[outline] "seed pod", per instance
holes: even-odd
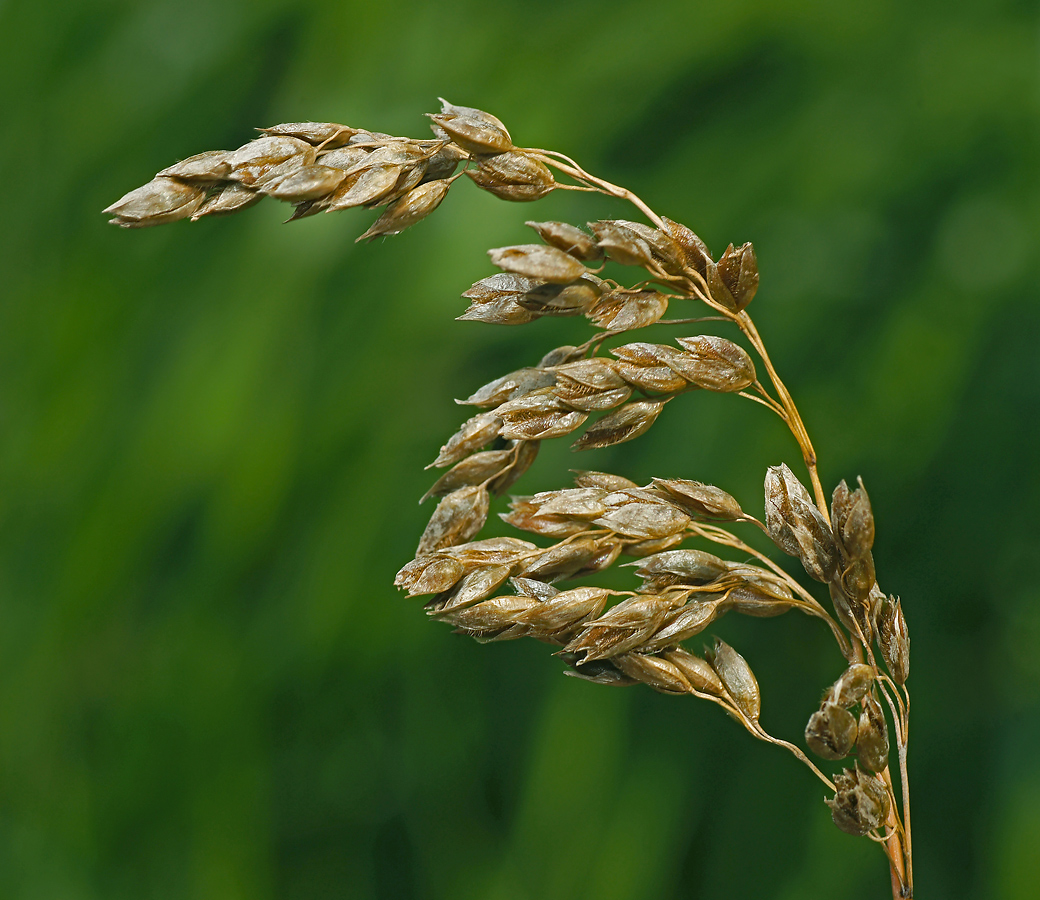
[[[543,369],[531,367],[518,370],[496,379],[484,385],[464,400],[455,400],[458,405],[470,405],[487,408],[493,408],[506,401],[544,387],[552,386],[556,381],[556,375]]]
[[[657,502],[636,501],[613,507],[605,515],[594,520],[594,524],[607,528],[624,537],[640,540],[661,538],[682,532],[691,519],[679,509],[667,503]]]
[[[807,491],[785,464],[768,469],[765,484],[766,523],[770,536],[781,550],[791,555],[799,557],[807,573],[816,580],[826,583],[834,572],[837,553],[831,532],[819,511],[812,502]]]
[[[218,192],[206,198],[191,216],[193,222],[205,216],[223,216],[236,212],[254,205],[262,199],[262,195],[251,189],[237,183],[229,183]]]
[[[487,598],[497,590],[509,576],[511,569],[510,565],[494,565],[479,568],[466,574],[442,600],[428,610],[428,614],[439,617],[445,613],[471,605]]]
[[[707,247],[696,234],[686,226],[663,217],[664,223],[668,228],[671,235],[683,250],[686,266],[699,272],[703,277],[706,273],[708,263],[712,262],[712,257]]]
[[[584,470],[573,470],[575,484],[579,487],[599,487],[611,492],[615,492],[630,489],[635,489],[639,486],[630,480],[621,476],[600,472]]]
[[[257,186],[269,179],[283,175],[296,168],[313,164],[316,158],[315,150],[309,143],[292,137],[268,136],[250,142],[231,153],[227,160],[230,170],[226,178],[250,186]]]
[[[449,138],[468,152],[476,154],[498,153],[509,150],[513,147],[510,135],[503,124],[495,117],[478,110],[459,114],[446,110],[440,114],[427,114],[434,124],[434,132],[440,136]],[[465,109],[460,106],[452,109]]]
[[[632,440],[649,430],[661,411],[666,401],[637,401],[626,405],[595,422],[572,446],[573,450],[599,449]]]
[[[583,520],[557,515],[543,514],[538,504],[530,502],[532,498],[514,497],[510,504],[511,512],[500,516],[502,520],[516,528],[536,534],[562,538],[587,530],[589,524]]]
[[[662,479],[654,477],[653,482],[654,486],[693,515],[724,521],[740,521],[745,517],[740,506],[734,498],[726,492],[714,486],[695,481],[682,479]]]
[[[862,836],[883,824],[887,818],[890,804],[887,790],[881,781],[859,770],[858,766],[854,769],[847,769],[835,776],[836,796],[824,802],[831,808],[833,822],[845,833]]]
[[[442,499],[435,510],[421,538],[416,554],[418,556],[446,547],[460,544],[469,540],[482,528],[487,516],[490,498],[486,489],[480,486],[469,486],[453,492]]]
[[[191,216],[199,207],[207,195],[204,188],[172,178],[157,176],[148,183],[128,193],[102,212],[114,216],[109,222],[124,227],[144,227],[172,222]]]
[[[675,665],[660,657],[645,655],[641,653],[629,653],[613,658],[613,664],[626,675],[663,693],[682,694],[691,692],[691,686],[680,670]]]
[[[649,244],[635,233],[627,228],[618,220],[602,220],[588,223],[589,228],[596,236],[598,245],[610,259],[620,264],[650,268],[655,264]]]
[[[555,188],[555,182],[544,184],[502,184],[486,177],[480,169],[469,169],[464,173],[482,189],[492,194],[500,199],[512,202],[531,202],[541,199]]]
[[[580,262],[557,248],[538,244],[526,244],[493,249],[487,252],[492,262],[500,268],[518,275],[557,284],[566,284],[577,280],[588,271],[586,267]]]
[[[635,573],[644,579],[644,590],[651,585],[654,592],[658,592],[668,586],[675,584],[698,585],[708,584],[726,573],[730,565],[718,557],[706,552],[694,549],[683,549],[661,552],[647,557],[639,562],[626,565],[638,566]]]
[[[872,556],[868,550],[867,555],[861,558],[855,559],[841,572],[841,585],[845,593],[860,605],[867,606],[871,590],[876,581],[875,569]],[[872,630],[869,626],[864,629],[864,634],[869,640]]]
[[[562,515],[590,521],[604,514],[608,507],[603,501],[609,492],[602,488],[588,487],[542,492],[531,498],[531,503],[538,503],[542,514]]]
[[[638,647],[656,631],[675,608],[682,603],[681,599],[666,596],[642,595],[629,598],[609,609],[601,616],[587,624],[582,630],[565,648],[567,652],[584,655],[584,662],[616,656]]]
[[[847,668],[829,690],[827,696],[828,701],[832,702],[846,709],[850,708],[862,700],[869,690],[874,680],[874,671],[871,666],[864,664],[853,664]]]
[[[797,604],[793,597],[780,580],[762,582],[757,580],[741,580],[735,585],[726,589],[720,609],[721,612],[730,611],[756,617],[771,617],[784,614]],[[718,585],[720,589],[729,582],[731,575]]]
[[[461,315],[456,317],[456,321],[478,321],[490,324],[509,325],[525,324],[539,318],[540,314],[520,306],[513,298],[503,298],[498,300],[482,303],[475,302]]]
[[[441,593],[453,587],[465,573],[465,568],[461,562],[450,557],[439,555],[426,555],[413,560],[404,566],[395,577],[395,586],[406,589],[409,597],[420,595]]]
[[[530,608],[518,616],[515,628],[523,630],[525,635],[547,642],[565,644],[582,624],[601,615],[611,593],[605,589],[586,586],[563,592],[555,591],[551,596],[539,596],[540,603]],[[531,583],[528,579],[514,579],[518,582]]]
[[[753,362],[747,352],[737,344],[717,336],[702,335],[691,337],[679,338],[677,342],[687,351],[687,355],[677,357],[669,364],[693,384],[704,389],[721,392],[734,392],[742,390],[755,382],[757,376]]]
[[[669,233],[645,224],[624,220],[617,220],[615,224],[625,229],[646,242],[655,260],[660,263],[661,267],[672,274],[680,274],[685,266],[685,253],[682,247]]]
[[[276,199],[296,203],[323,197],[335,190],[348,174],[335,168],[316,164],[297,168],[283,176],[266,181],[260,189],[261,192]]]
[[[723,255],[718,261],[716,270],[718,277],[727,289],[726,293],[732,298],[732,307],[717,295],[716,300],[731,309],[742,310],[750,303],[758,289],[759,275],[753,245],[749,242],[736,249],[731,243]],[[709,277],[709,284],[714,292],[714,285]]]
[[[357,238],[356,242],[366,239],[371,239],[377,236],[397,234],[420,221],[432,212],[441,203],[449,188],[450,182],[445,180],[427,182],[418,185],[390,204],[386,210],[366,232]]]
[[[158,175],[201,184],[209,184],[219,182],[226,179],[231,169],[231,165],[228,161],[232,154],[230,151],[208,151],[190,157],[160,171]]]
[[[489,183],[502,185],[517,184],[552,185],[554,180],[551,172],[545,164],[521,151],[513,150],[489,155],[479,155],[474,158],[479,171]]]
[[[616,332],[631,330],[648,326],[659,320],[668,311],[668,297],[657,291],[647,290],[618,289],[605,294],[586,312],[586,316],[600,328]]]
[[[467,420],[440,450],[438,457],[426,468],[451,466],[471,453],[484,447],[498,436],[502,427],[502,419],[493,412],[479,414]]]
[[[506,298],[518,299],[539,284],[537,281],[508,273],[498,273],[473,284],[471,288],[461,295],[464,299],[468,299],[481,303],[487,303]]]
[[[443,615],[442,620],[456,626],[459,632],[469,634],[479,640],[493,640],[512,626],[518,616],[539,603],[536,599],[517,595],[501,595],[480,602],[474,605],[453,610]],[[519,633],[508,637],[520,637]]]
[[[450,556],[469,568],[481,565],[511,564],[540,549],[532,543],[512,537],[498,537],[485,539],[443,549],[437,554],[441,556]]]
[[[604,254],[591,237],[579,228],[567,223],[550,221],[544,222],[529,221],[524,223],[535,230],[545,243],[555,247],[582,261],[594,261],[602,258]]]
[[[867,695],[863,700],[861,716],[859,720],[857,744],[857,755],[860,762],[867,768],[875,772],[881,772],[887,767],[890,748],[886,721],[880,704],[873,696]]]
[[[513,453],[510,449],[476,453],[462,460],[446,473],[440,477],[420,500],[420,504],[430,497],[442,497],[464,486],[482,484],[501,472],[512,459]]]
[[[715,671],[707,661],[682,649],[678,648],[661,653],[663,658],[675,665],[695,690],[717,696],[723,696],[725,692],[724,686]]]
[[[589,384],[593,380],[590,376],[584,381],[578,379],[586,377],[586,371],[578,370],[574,373],[557,371],[557,383],[553,390],[554,395],[569,407],[585,412],[591,412],[615,408],[625,402],[631,396],[632,390],[610,367],[610,376],[595,379],[599,384]],[[609,365],[609,361],[593,358],[589,363],[605,362]],[[605,383],[612,380],[616,382],[616,386],[610,387]],[[583,365],[579,362],[571,365]]]
[[[841,540],[850,557],[861,558],[869,554],[874,542],[874,521],[870,501],[861,479],[859,479],[859,487],[850,494],[848,511],[841,525]]]
[[[824,759],[833,760],[842,759],[848,755],[856,741],[857,733],[857,721],[851,713],[835,703],[824,702],[819,710],[811,716],[805,730],[806,743],[814,753]]]
[[[705,655],[708,661],[721,680],[727,692],[743,715],[756,722],[761,712],[761,695],[757,680],[744,658],[731,647],[716,636],[714,643],[714,647],[706,651]]]
[[[583,313],[597,302],[602,292],[601,281],[586,272],[578,281],[567,285],[553,284],[539,284],[517,300],[524,307],[543,314],[559,316],[575,316]]]
[[[402,166],[390,163],[380,163],[349,173],[342,183],[324,202],[324,211],[331,212],[371,204],[388,195],[394,188],[403,170]]]
[[[890,595],[882,604],[878,620],[878,631],[877,640],[879,648],[892,677],[899,684],[904,684],[909,675],[909,659],[910,641],[906,623],[899,598]]]
[[[346,144],[349,139],[360,132],[360,130],[334,123],[309,123],[285,123],[267,128],[257,129],[265,135],[291,137],[308,142],[313,145],[320,145],[326,148],[332,148]]]
[[[712,623],[720,612],[721,597],[717,597],[699,598],[689,601],[673,614],[640,649],[646,652],[656,652],[675,645],[700,633]]]
[[[588,417],[586,413],[574,411],[556,398],[550,388],[544,388],[524,395],[499,406],[494,413],[502,419],[501,437],[515,440],[542,440],[567,434],[581,426]]]

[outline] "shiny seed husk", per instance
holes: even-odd
[[[555,247],[582,261],[594,261],[603,258],[603,252],[592,238],[578,227],[562,222],[548,221],[544,222],[526,221],[526,225],[536,230],[545,243]]]
[[[708,662],[700,657],[680,648],[663,652],[661,656],[676,666],[695,690],[721,697],[725,694],[725,688],[719,676]]]
[[[499,268],[518,275],[555,284],[568,284],[579,279],[588,271],[582,263],[558,248],[539,244],[525,244],[493,249],[488,251],[491,261]]]
[[[849,711],[835,703],[824,702],[820,709],[811,716],[805,730],[806,743],[814,753],[824,759],[831,760],[842,759],[850,753],[857,737],[857,720]]]
[[[827,699],[846,709],[850,708],[861,701],[866,695],[874,681],[874,671],[871,666],[861,663],[851,665],[846,669],[829,690]]]
[[[577,450],[599,449],[632,440],[646,432],[651,427],[663,408],[665,401],[639,401],[627,404],[597,421],[572,445],[572,449]]]
[[[672,500],[678,503],[694,515],[722,521],[738,521],[744,519],[744,514],[738,502],[731,495],[717,487],[692,480],[678,479],[663,479],[654,477],[653,482],[654,486],[663,492]]]
[[[731,341],[713,335],[701,335],[692,337],[678,338],[678,342],[692,359],[689,364],[684,357],[678,357],[683,366],[680,371],[690,382],[704,389],[719,392],[734,392],[742,390],[756,382],[756,371],[752,360],[745,350]]]
[[[467,420],[440,450],[437,458],[428,467],[444,467],[452,465],[475,451],[484,447],[499,435],[503,423],[501,418],[493,412],[479,414]]]
[[[731,698],[744,716],[753,721],[758,720],[761,710],[761,693],[756,679],[750,667],[740,654],[719,638],[715,638],[714,646],[706,652],[706,658],[719,677]]]
[[[881,772],[887,767],[890,748],[886,721],[880,703],[870,694],[864,698],[858,727],[857,748],[857,756],[860,763],[872,771]]]
[[[883,824],[888,816],[890,802],[886,788],[880,780],[859,770],[858,766],[853,769],[845,769],[834,778],[836,793],[834,799],[824,801],[831,808],[833,821],[841,830],[853,835],[862,836]]]
[[[111,222],[122,227],[133,228],[162,224],[189,217],[199,208],[206,196],[205,188],[170,177],[156,176],[150,182],[128,193],[102,212],[113,215]]]
[[[904,684],[909,675],[909,664],[910,640],[899,597],[888,596],[882,604],[878,619],[878,632],[877,641],[883,657],[893,679],[899,684]]]
[[[366,232],[357,238],[356,242],[382,235],[390,235],[397,234],[420,221],[432,212],[441,203],[451,184],[448,180],[425,182],[418,185],[390,204],[386,210]]]
[[[435,510],[421,538],[416,554],[420,556],[447,547],[465,543],[478,533],[483,526],[487,516],[490,500],[487,490],[481,486],[468,486],[452,492],[442,499]]]
[[[613,658],[612,663],[626,675],[663,693],[682,694],[691,692],[691,685],[678,667],[663,658],[639,653],[628,653]]]

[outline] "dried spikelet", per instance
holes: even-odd
[[[441,449],[436,459],[426,468],[451,466],[473,452],[485,446],[498,436],[502,428],[502,419],[494,413],[483,413],[473,417],[466,421]]]
[[[435,510],[421,538],[416,554],[418,556],[432,552],[445,547],[464,543],[474,536],[482,528],[487,516],[490,499],[487,490],[481,486],[468,486],[452,492],[442,499]]]
[[[582,261],[593,261],[603,258],[603,253],[593,239],[578,227],[562,222],[543,222],[527,221],[526,225],[536,230],[545,243],[555,247]]]
[[[575,450],[599,449],[632,440],[649,430],[658,417],[666,401],[637,401],[625,405],[595,422],[571,447]]]
[[[761,695],[757,680],[750,667],[741,655],[719,638],[715,638],[714,646],[706,652],[706,658],[725,687],[726,691],[743,715],[752,721],[757,721],[761,711]]]

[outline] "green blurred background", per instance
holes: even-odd
[[[581,322],[544,320],[518,330],[454,321],[469,283],[491,273],[486,248],[532,240],[523,219],[630,217],[624,206],[570,192],[525,207],[501,202],[461,181],[434,217],[393,240],[353,245],[375,215],[359,210],[280,226],[289,208],[269,201],[236,217],[127,233],[107,226],[99,210],[181,157],[246,142],[254,127],[310,118],[423,137],[438,95],[498,114],[520,144],[559,148],[698,231],[717,254],[730,241],[755,241],[763,282],[752,311],[814,434],[826,485],[863,475],[878,519],[876,558],[883,588],[902,595],[913,639],[911,772],[918,897],[1034,898],[1040,881],[1040,600],[1038,554],[1040,16],[1036,2],[670,2],[381,3],[200,0],[69,3],[0,1],[0,437],[0,896],[19,900],[348,898],[439,900],[886,897],[887,869],[878,849],[833,828],[817,781],[785,753],[755,742],[715,707],[637,689],[613,690],[561,677],[562,665],[536,642],[481,646],[429,621],[390,586],[431,512],[415,502],[433,480],[422,468],[465,415],[450,400],[587,332]],[[714,481],[758,511],[765,466],[798,459],[791,440],[761,408],[725,396],[689,396],[671,405],[646,438],[581,458],[549,446],[516,490],[564,487],[569,466]],[[771,620],[724,619],[714,630],[745,653],[763,683],[765,725],[795,738],[842,663],[820,623],[793,615]]]

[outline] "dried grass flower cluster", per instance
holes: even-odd
[[[759,276],[753,245],[730,246],[716,259],[692,229],[656,213],[630,191],[593,176],[563,153],[516,146],[503,122],[484,111],[443,102],[430,139],[410,139],[328,123],[293,123],[262,129],[262,136],[233,151],[210,151],[176,163],[105,210],[120,227],[139,227],[236,212],[267,196],[294,204],[290,220],[355,207],[384,209],[358,240],[399,233],[432,214],[461,175],[503,200],[534,201],[557,189],[597,192],[630,202],[647,221],[599,220],[582,227],[555,221],[528,221],[538,241],[488,251],[499,273],[477,282],[462,295],[470,303],[459,319],[517,326],[539,318],[584,316],[596,331],[583,345],[554,347],[531,366],[498,377],[461,402],[476,410],[443,445],[431,466],[445,470],[422,499],[438,499],[413,559],[398,572],[395,584],[412,596],[427,596],[426,614],[484,643],[528,637],[550,644],[573,676],[608,685],[645,684],[660,692],[698,697],[721,706],[756,738],[785,748],[810,768],[834,796],[826,801],[838,828],[879,842],[889,861],[894,897],[912,897],[912,855],[907,774],[909,637],[900,601],[879,588],[872,553],[875,525],[867,489],[840,482],[827,502],[809,433],[747,310],[758,290]],[[504,521],[542,542],[510,537],[478,539],[494,496],[506,493],[533,463],[542,441],[570,435],[577,451],[629,442],[650,430],[671,400],[696,389],[726,393],[758,403],[784,421],[794,437],[808,475],[808,488],[785,463],[766,469],[762,520],[719,487],[693,480],[659,477],[642,486],[618,474],[578,470],[572,487],[512,497]],[[739,652],[716,637],[700,656],[682,645],[728,612],[768,618],[794,609],[823,621],[849,666],[826,693],[804,730],[808,750],[825,761],[856,757],[853,765],[828,778],[798,746],[768,734],[761,722],[762,697],[754,671]],[[829,591],[829,609],[795,577],[740,537],[741,530],[758,528]],[[629,333],[655,323],[686,325],[706,322],[725,324],[751,348],[714,334],[683,336],[670,345],[628,339]],[[641,581],[634,591],[613,590],[574,582],[616,565],[623,556]],[[629,285],[602,276],[607,260],[633,271]],[[690,302],[707,307],[703,316],[686,314]]]

